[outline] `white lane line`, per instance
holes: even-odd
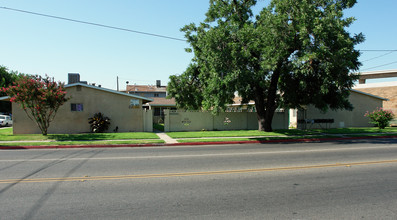
[[[363,147],[351,147],[347,148],[327,149],[300,150],[291,150],[267,152],[261,151],[256,151],[237,153],[226,153],[204,154],[194,154],[172,155],[145,156],[118,157],[109,157],[87,158],[67,158],[59,159],[61,158],[35,159],[9,159],[1,160],[0,158],[0,162],[34,162],[57,161],[69,161],[92,160],[125,160],[144,159],[181,158],[207,157],[212,157],[235,156],[255,155],[278,154],[301,153],[306,153],[329,152],[345,151],[356,150],[369,150],[390,149],[397,148],[397,144],[396,146],[385,146]]]

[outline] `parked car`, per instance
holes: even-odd
[[[13,124],[12,119],[10,116],[4,115],[0,115],[0,126],[11,126]]]

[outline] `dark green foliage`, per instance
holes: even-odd
[[[357,2],[353,0],[274,0],[258,14],[254,16],[251,9],[256,4],[257,0],[210,0],[210,5],[204,23],[187,25],[182,29],[191,47],[186,51],[195,53],[191,64],[181,76],[171,76],[168,91],[170,96],[175,98],[179,107],[191,109],[203,109],[217,112],[225,109],[227,104],[231,104],[236,91],[242,98],[243,102],[255,101],[258,118],[259,130],[271,131],[272,118],[277,107],[296,108],[311,104],[324,111],[328,109],[353,109],[348,100],[349,92],[358,75],[351,72],[358,71],[360,64],[358,60],[360,53],[353,47],[364,40],[363,34],[352,36],[345,29],[355,20],[351,18],[343,18],[343,10],[351,7]]]
[[[7,96],[7,94],[2,90],[1,89],[9,86],[19,78],[22,74],[19,73],[15,71],[9,71],[6,67],[2,66],[0,66],[0,97],[5,96]],[[11,103],[7,101],[0,101],[0,112],[5,113],[11,113]]]
[[[19,77],[13,84],[13,85],[2,89],[10,97],[10,101],[19,104],[29,118],[37,124],[43,135],[47,135],[48,128],[55,117],[60,106],[61,106],[71,98],[66,96],[66,92],[64,87],[64,83],[56,82],[48,76],[44,77],[38,76],[31,76],[25,75]]]
[[[90,126],[92,132],[97,133],[102,133],[109,129],[110,123],[110,119],[102,114],[101,112],[97,112],[99,113],[95,113],[94,116],[88,119]]]

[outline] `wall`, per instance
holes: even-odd
[[[373,127],[373,124],[368,123],[369,121],[367,117],[364,117],[364,114],[368,111],[372,111],[378,107],[382,107],[383,101],[380,99],[352,91],[350,95],[349,100],[352,104],[354,108],[353,111],[342,110],[336,111],[328,110],[325,114],[313,106],[309,105],[307,108],[305,113],[302,113],[300,110],[298,115],[299,119],[303,119],[303,117],[306,119],[334,119],[334,123],[328,124],[328,128],[353,127]],[[325,128],[326,124],[306,124],[306,128]],[[297,128],[303,129],[304,125],[299,123]]]
[[[165,132],[174,131],[199,131],[203,129],[208,130],[254,130],[258,129],[257,113],[253,112],[225,112],[215,116],[210,113],[210,112],[192,111],[168,110],[164,110],[165,118],[164,122],[164,126]],[[272,125],[273,129],[288,129],[289,119],[288,111],[283,112],[276,112],[273,121]]]
[[[152,127],[151,122],[145,121],[151,113],[141,109],[142,104],[142,100],[139,100],[139,105],[134,109],[129,107],[130,100],[134,98],[123,95],[102,91],[97,89],[80,86],[76,86],[67,88],[66,87],[67,95],[73,98],[60,107],[54,120],[50,125],[48,133],[60,133],[65,134],[90,132],[90,127],[88,122],[88,118],[92,117],[95,113],[100,112],[111,119],[111,125],[108,132],[113,132],[117,126],[119,132],[152,131]],[[23,110],[17,105],[13,103],[13,116],[14,124],[13,128],[14,134],[22,134],[41,133],[36,124],[28,118]],[[71,111],[71,103],[83,103],[83,111]]]
[[[365,88],[355,88],[355,89],[363,92],[368,93],[385,98],[389,99],[389,100],[384,102],[383,104],[383,108],[388,110],[392,110],[397,116],[397,86],[393,86],[395,87],[385,87]]]

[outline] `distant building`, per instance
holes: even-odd
[[[361,73],[359,80],[359,84],[355,85],[353,89],[363,92],[382,97],[383,97],[389,100],[383,102],[383,107],[384,109],[393,111],[394,114],[397,115],[397,81],[384,82],[378,83],[366,83],[366,79],[379,79],[384,78],[397,77],[397,70],[385,70],[383,71],[379,71],[365,72]],[[391,124],[397,126],[397,118]]]
[[[153,110],[154,117],[153,120],[154,123],[162,123],[164,120],[164,109],[176,110],[176,103],[174,98],[167,99],[167,87],[161,85],[161,80],[156,80],[156,85],[126,85],[126,91],[127,93],[144,97],[153,99],[153,102],[147,103],[142,106],[143,108]]]

